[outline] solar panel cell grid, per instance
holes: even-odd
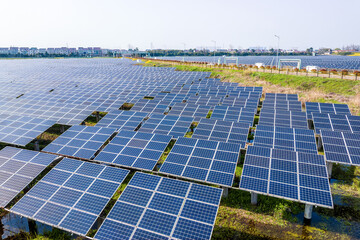
[[[21,199],[11,209],[14,213],[52,225],[83,236],[85,236],[97,218],[127,175],[130,171],[117,168],[108,167],[92,163],[77,161],[77,160],[65,158],[56,166]],[[48,176],[54,176],[54,172],[58,175],[63,172],[65,177],[61,180]],[[117,178],[109,180],[108,173],[116,174]],[[101,187],[97,184],[101,181]]]
[[[193,179],[226,186],[232,186],[236,165],[239,157],[241,145],[237,144],[227,143],[212,141],[197,139],[179,138],[173,147],[163,165],[161,167],[159,171],[167,174],[181,176],[186,178]]]
[[[191,138],[219,141],[234,143],[240,144],[241,148],[245,148],[248,136],[250,125],[245,123],[240,123],[218,120],[202,118],[196,128]]]
[[[140,125],[147,116],[148,115],[147,113],[131,111],[122,111],[116,110],[110,112],[104,117],[95,125],[98,127],[104,127],[115,128],[118,130],[127,130],[132,131],[136,129],[136,127]]]
[[[10,147],[6,147],[0,151],[0,207],[4,207],[24,188],[50,164],[54,161],[57,157],[53,155],[32,151]]]
[[[295,151],[312,153],[317,154],[317,147],[314,132],[311,130],[280,127],[271,126],[263,125],[257,125],[254,138],[253,145],[258,146],[263,146],[271,148],[281,149]]]
[[[183,137],[189,129],[194,119],[193,117],[188,117],[168,115],[157,114],[153,114],[141,127],[138,131],[140,132],[144,132],[158,134],[164,134],[169,135],[175,137]]]
[[[277,149],[273,149],[256,146],[249,146],[245,159],[243,171],[240,183],[240,189],[277,197],[325,207],[332,208],[333,204],[324,156],[308,153],[303,153]]]
[[[95,159],[97,161],[115,164],[116,165],[132,167],[138,169],[153,170],[163,152],[171,140],[171,136],[129,131],[122,130],[118,134],[99,154]]]
[[[321,138],[324,150],[326,161],[351,165],[355,165],[360,166],[360,133],[340,132],[335,132],[331,131],[321,130]]]
[[[36,118],[23,116],[19,116],[4,114],[0,114],[0,142],[3,142],[21,146],[24,146],[40,135],[50,127],[55,124],[55,121]]]
[[[109,239],[110,234],[115,236],[122,235],[126,235],[128,239],[151,238],[162,239],[192,237],[201,237],[201,239],[210,239],[218,208],[222,192],[221,189],[214,188],[177,180],[137,172],[132,179],[109,214],[95,236],[95,239]],[[139,203],[139,191],[144,192],[141,196],[148,196]],[[124,226],[127,226],[126,230]]]
[[[61,155],[77,157],[87,159],[92,159],[94,155],[107,140],[114,133],[115,129],[98,127],[82,126],[74,126],[70,128],[42,150],[48,152],[59,154]]]

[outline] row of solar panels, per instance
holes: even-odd
[[[221,189],[173,179],[137,172],[131,179],[127,186],[96,233],[94,239],[140,239],[167,239],[171,238],[184,239],[210,239],[215,221],[222,192]],[[80,235],[85,236],[93,226],[113,196],[130,172],[127,170],[66,158],[58,163],[9,210],[14,213]],[[0,150],[0,207],[6,207],[32,180],[58,158],[54,155],[9,147]]]

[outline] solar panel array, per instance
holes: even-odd
[[[333,208],[333,204],[327,170],[324,157],[321,155],[290,151],[286,150],[266,148],[262,146],[249,146],[246,155],[240,183],[240,189],[266,195],[273,196],[300,202],[329,208]]]
[[[303,128],[307,129],[308,125],[305,112],[295,111],[280,110],[274,109],[265,109],[265,108],[260,111],[259,125],[264,125],[277,126],[295,128]]]
[[[117,165],[130,167],[138,169],[153,170],[161,156],[164,151],[171,140],[171,136],[165,135],[145,133],[132,131],[128,131],[122,130],[117,135],[99,154],[94,160],[107,163],[111,163]]]
[[[10,210],[17,214],[81,235],[86,235],[100,214],[128,174],[128,170],[118,168],[108,167],[102,165],[65,158],[43,178],[18,202]]]
[[[360,116],[345,115],[339,114],[334,114],[316,113],[312,113],[313,117],[312,117],[314,125],[315,131],[318,134],[320,134],[320,130],[328,130],[345,132],[360,133]]]
[[[3,142],[21,146],[25,146],[26,145],[53,125],[55,124],[55,121],[29,117],[4,114],[0,114],[0,142]]]
[[[226,106],[216,106],[210,118],[213,119],[227,121],[242,122],[247,123],[252,126],[254,121],[255,115],[255,114],[257,110],[256,108],[242,108]]]
[[[355,165],[360,166],[360,133],[340,132],[321,130],[321,138],[324,150],[326,161],[351,165]]]
[[[44,152],[54,153],[66,156],[79,157],[77,158],[89,159],[93,158],[95,153],[99,150],[104,143],[111,137],[115,130],[116,129],[91,126],[85,126],[79,125],[77,126],[73,126],[57,138],[43,149]]]
[[[275,93],[266,93],[265,96],[265,100],[284,101],[298,101],[298,95],[296,94],[291,94]]]
[[[10,147],[6,147],[0,151],[0,208],[4,208],[13,199],[27,186],[33,181],[35,177],[39,175],[44,169],[54,161],[58,157],[53,155],[27,150]]]
[[[307,119],[312,119],[312,113],[322,113],[341,114],[347,114],[351,115],[350,109],[349,108],[347,104],[340,104],[326,103],[310,102],[306,102],[306,111]]]
[[[106,114],[96,125],[98,127],[102,127],[115,128],[118,130],[128,130],[132,131],[136,129],[144,120],[148,115],[147,113],[132,111],[131,111],[114,110]]]
[[[232,186],[235,174],[236,166],[239,158],[241,146],[238,144],[228,143],[196,139],[185,138],[179,137],[159,171],[167,174],[209,183],[213,183],[224,186]]]
[[[234,143],[240,144],[242,149],[245,149],[246,144],[248,137],[250,125],[246,123],[225,121],[219,120],[210,119],[202,118],[195,129],[194,134],[193,132],[192,138],[225,142]]]
[[[281,149],[293,151],[304,152],[318,154],[316,141],[315,136],[313,130],[303,129],[290,128],[269,126],[265,125],[257,125],[254,138],[253,145],[258,146],[263,146],[271,148]]]
[[[111,239],[115,240],[120,239],[210,239],[211,237],[222,193],[221,189],[201,185],[137,172],[135,174],[96,234],[94,238],[100,240]]]

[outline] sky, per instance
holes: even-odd
[[[32,0],[0,0],[1,11],[0,18],[0,47],[16,46],[21,47],[98,47],[116,49],[138,48],[143,50],[153,48],[181,49],[186,48],[214,47],[216,42],[217,48],[277,47],[277,39],[274,35],[280,35],[280,48],[285,49],[295,48],[299,49],[327,47],[335,48],[350,44],[360,44],[359,18],[356,12],[360,7],[360,0],[304,0],[300,1],[288,0],[184,0],[178,1],[170,0]]]

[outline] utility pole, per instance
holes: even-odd
[[[216,55],[215,57],[216,51],[216,41],[214,40],[211,41],[214,42],[215,46],[214,51],[214,66],[216,62]]]
[[[279,56],[279,50],[280,36],[276,35],[274,35],[278,40],[277,54],[276,59],[276,64],[278,68],[279,66],[279,62],[278,64],[279,58],[278,60]]]
[[[181,43],[183,44],[183,62],[185,62],[185,52],[186,44],[185,43]]]

